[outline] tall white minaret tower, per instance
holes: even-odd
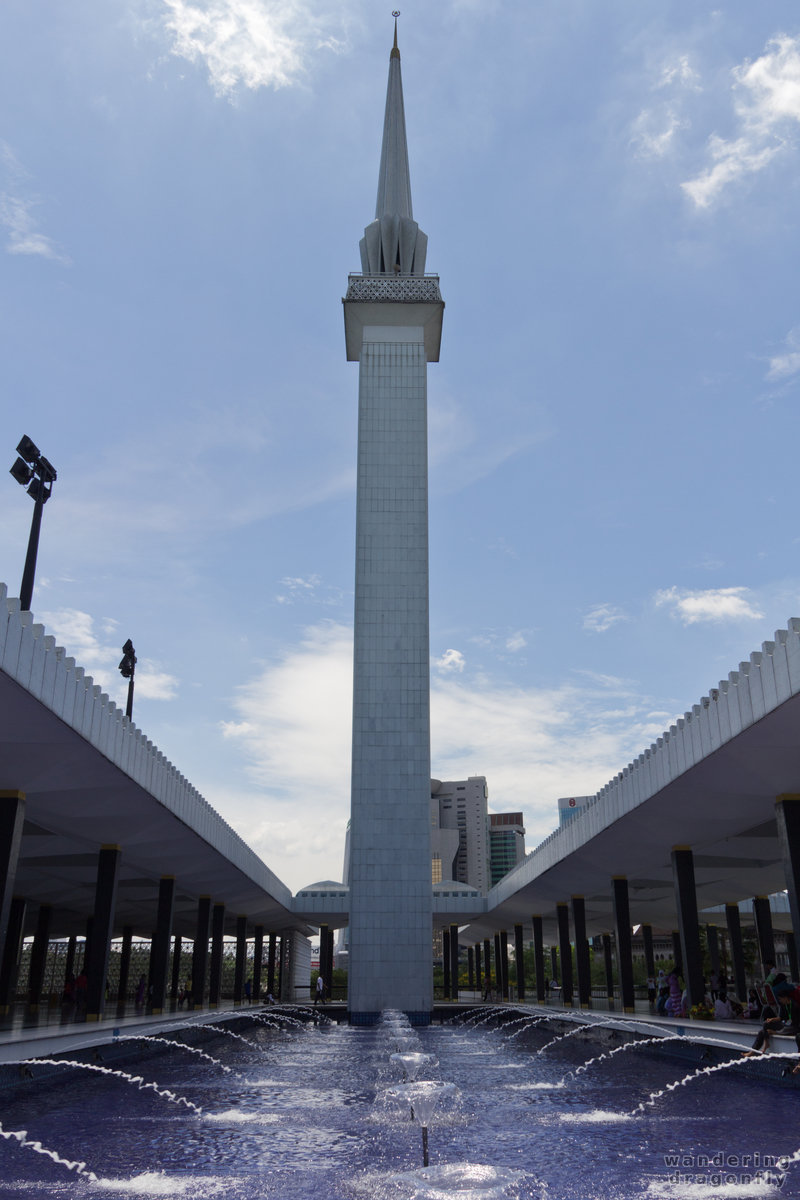
[[[427,361],[438,361],[443,310],[438,277],[425,274],[427,239],[413,219],[396,19],[391,53],[375,218],[360,243],[362,274],[350,276],[344,306],[347,359],[360,362],[359,389],[350,876],[349,1003],[351,1023],[372,1023],[384,1008],[404,1009],[416,1023],[428,1023],[433,1006],[430,793],[427,416]]]

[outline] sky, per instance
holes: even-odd
[[[399,22],[414,215],[429,238],[428,268],[439,273],[446,306],[440,363],[429,366],[432,710],[432,775],[443,780],[486,775],[492,811],[523,809],[530,850],[557,824],[557,797],[593,794],[800,609],[800,526],[796,499],[800,378],[800,15],[794,3],[609,0],[406,0]],[[0,13],[0,399],[9,467],[19,438],[28,433],[59,471],[44,517],[33,605],[35,617],[123,705],[126,685],[116,669],[127,637],[138,653],[134,720],[292,889],[340,876],[349,798],[357,367],[346,362],[341,301],[365,225],[373,219],[392,23],[390,8],[365,0],[119,0],[115,3],[4,0]],[[0,576],[18,596],[33,505],[8,474],[0,507]]]

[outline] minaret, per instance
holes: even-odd
[[[384,1008],[404,1009],[416,1023],[428,1023],[432,1009],[432,904],[430,822],[427,409],[427,361],[438,361],[443,309],[438,277],[425,274],[427,239],[413,219],[396,19],[394,45],[391,51],[375,220],[367,226],[360,245],[362,274],[350,276],[344,306],[347,359],[360,362],[358,440],[350,879],[349,1004],[351,1023],[372,1023]]]

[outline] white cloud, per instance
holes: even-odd
[[[663,111],[656,111],[644,108],[634,122],[631,137],[631,143],[641,157],[663,158],[671,149],[674,143],[674,138],[677,131],[688,126],[688,122],[678,116],[670,106]]]
[[[124,708],[127,695],[127,685],[118,672],[118,666],[121,656],[121,647],[103,641],[95,631],[95,622],[90,614],[74,609],[63,609],[50,612],[37,613],[36,617],[45,627],[45,632],[55,637],[58,644],[63,645],[68,653],[119,706]],[[153,700],[171,700],[176,698],[178,681],[175,677],[160,670],[158,664],[148,659],[138,659],[135,673],[135,698]],[[114,633],[117,622],[109,618],[103,618],[100,623],[102,633],[107,637]]]
[[[349,627],[331,622],[307,629],[302,641],[240,689],[234,701],[235,719],[222,725],[223,735],[236,738],[255,791],[208,796],[246,836],[248,841],[294,890],[317,879],[329,878],[342,853],[349,809],[352,673],[352,635]],[[665,723],[648,717],[653,702],[635,685],[607,677],[596,682],[587,676],[555,688],[517,687],[500,678],[477,677],[459,671],[434,678],[431,695],[433,775],[439,778],[463,778],[473,773],[487,776],[494,809],[523,809],[531,847],[557,825],[556,798],[561,795],[592,794],[664,730]],[[252,815],[263,805],[270,817],[259,824]]]
[[[439,658],[434,660],[434,665],[439,671],[444,673],[463,672],[465,665],[465,660],[463,655],[460,651],[453,649],[447,649]]]
[[[770,359],[768,372],[766,378],[772,380],[786,379],[800,371],[800,326],[796,326],[788,334],[785,341],[785,352]]]
[[[770,41],[763,55],[752,62],[747,61],[733,69],[734,112],[739,134],[729,140],[713,133],[707,142],[711,165],[694,178],[683,183],[682,188],[698,207],[709,208],[729,184],[762,170],[779,154],[792,144],[793,124],[800,122],[800,38],[781,34]]]
[[[29,176],[8,144],[0,139],[0,176],[3,182],[3,188],[0,192],[0,224],[7,232],[6,251],[10,254],[33,255],[50,259],[69,266],[70,259],[61,251],[53,240],[40,231],[34,212],[40,201],[37,197],[27,194]]]
[[[596,606],[583,617],[583,628],[591,632],[604,633],[618,623],[627,621],[628,617],[622,610],[610,604],[605,603]]]
[[[510,651],[515,652],[527,646],[527,641],[521,631],[518,631],[508,637],[505,644],[507,649]]]
[[[341,10],[335,5],[320,3],[313,5],[301,0],[163,0],[169,14],[165,19],[167,28],[174,38],[171,52],[192,62],[204,60],[214,91],[219,95],[230,95],[240,86],[255,90],[262,87],[279,88],[296,85],[304,78],[311,55],[321,49],[339,50],[343,47]]]
[[[705,621],[716,621],[747,619],[761,619],[764,615],[747,599],[748,587],[737,587],[691,591],[673,587],[656,593],[655,602],[657,607],[669,607],[672,611],[672,615],[678,617],[687,625]]]
[[[698,75],[691,65],[689,54],[682,54],[675,59],[663,65],[657,88],[664,88],[673,87],[677,85],[697,91],[701,90],[698,81]]]
[[[313,574],[307,577],[286,577],[280,580],[281,591],[275,597],[276,604],[285,605],[307,602],[312,602],[328,606],[337,605],[342,601],[344,594],[341,589],[323,584],[320,576]]]
[[[632,124],[630,143],[640,157],[647,158],[663,158],[674,148],[677,132],[690,126],[690,122],[682,113],[688,93],[702,91],[697,81],[699,77],[691,65],[688,54],[683,54],[662,63],[656,82],[652,86],[652,90],[662,94],[654,107],[647,107],[642,110]],[[663,93],[669,93],[665,99]]]

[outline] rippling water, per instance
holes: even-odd
[[[205,1047],[239,1076],[175,1051],[144,1059],[131,1070],[202,1107],[203,1117],[114,1079],[65,1069],[64,1077],[0,1093],[0,1121],[5,1130],[19,1130],[66,1158],[82,1162],[101,1179],[92,1183],[13,1140],[0,1140],[0,1197],[85,1199],[104,1195],[208,1197],[223,1196],[232,1200],[439,1200],[621,1200],[722,1197],[800,1197],[800,1165],[769,1177],[773,1161],[800,1148],[800,1094],[748,1080],[745,1067],[703,1079],[661,1098],[644,1116],[623,1119],[648,1094],[687,1074],[688,1064],[635,1052],[598,1064],[558,1088],[566,1073],[598,1052],[579,1036],[536,1054],[553,1036],[541,1028],[511,1041],[500,1029],[435,1026],[412,1035],[420,1052],[434,1056],[434,1065],[419,1078],[453,1082],[461,1095],[429,1129],[430,1168],[422,1169],[421,1130],[405,1112],[381,1101],[385,1090],[402,1082],[402,1067],[389,1061],[401,1035],[396,1028],[361,1029],[323,1025],[276,1031],[256,1022],[246,1033],[249,1043],[219,1036]]]

